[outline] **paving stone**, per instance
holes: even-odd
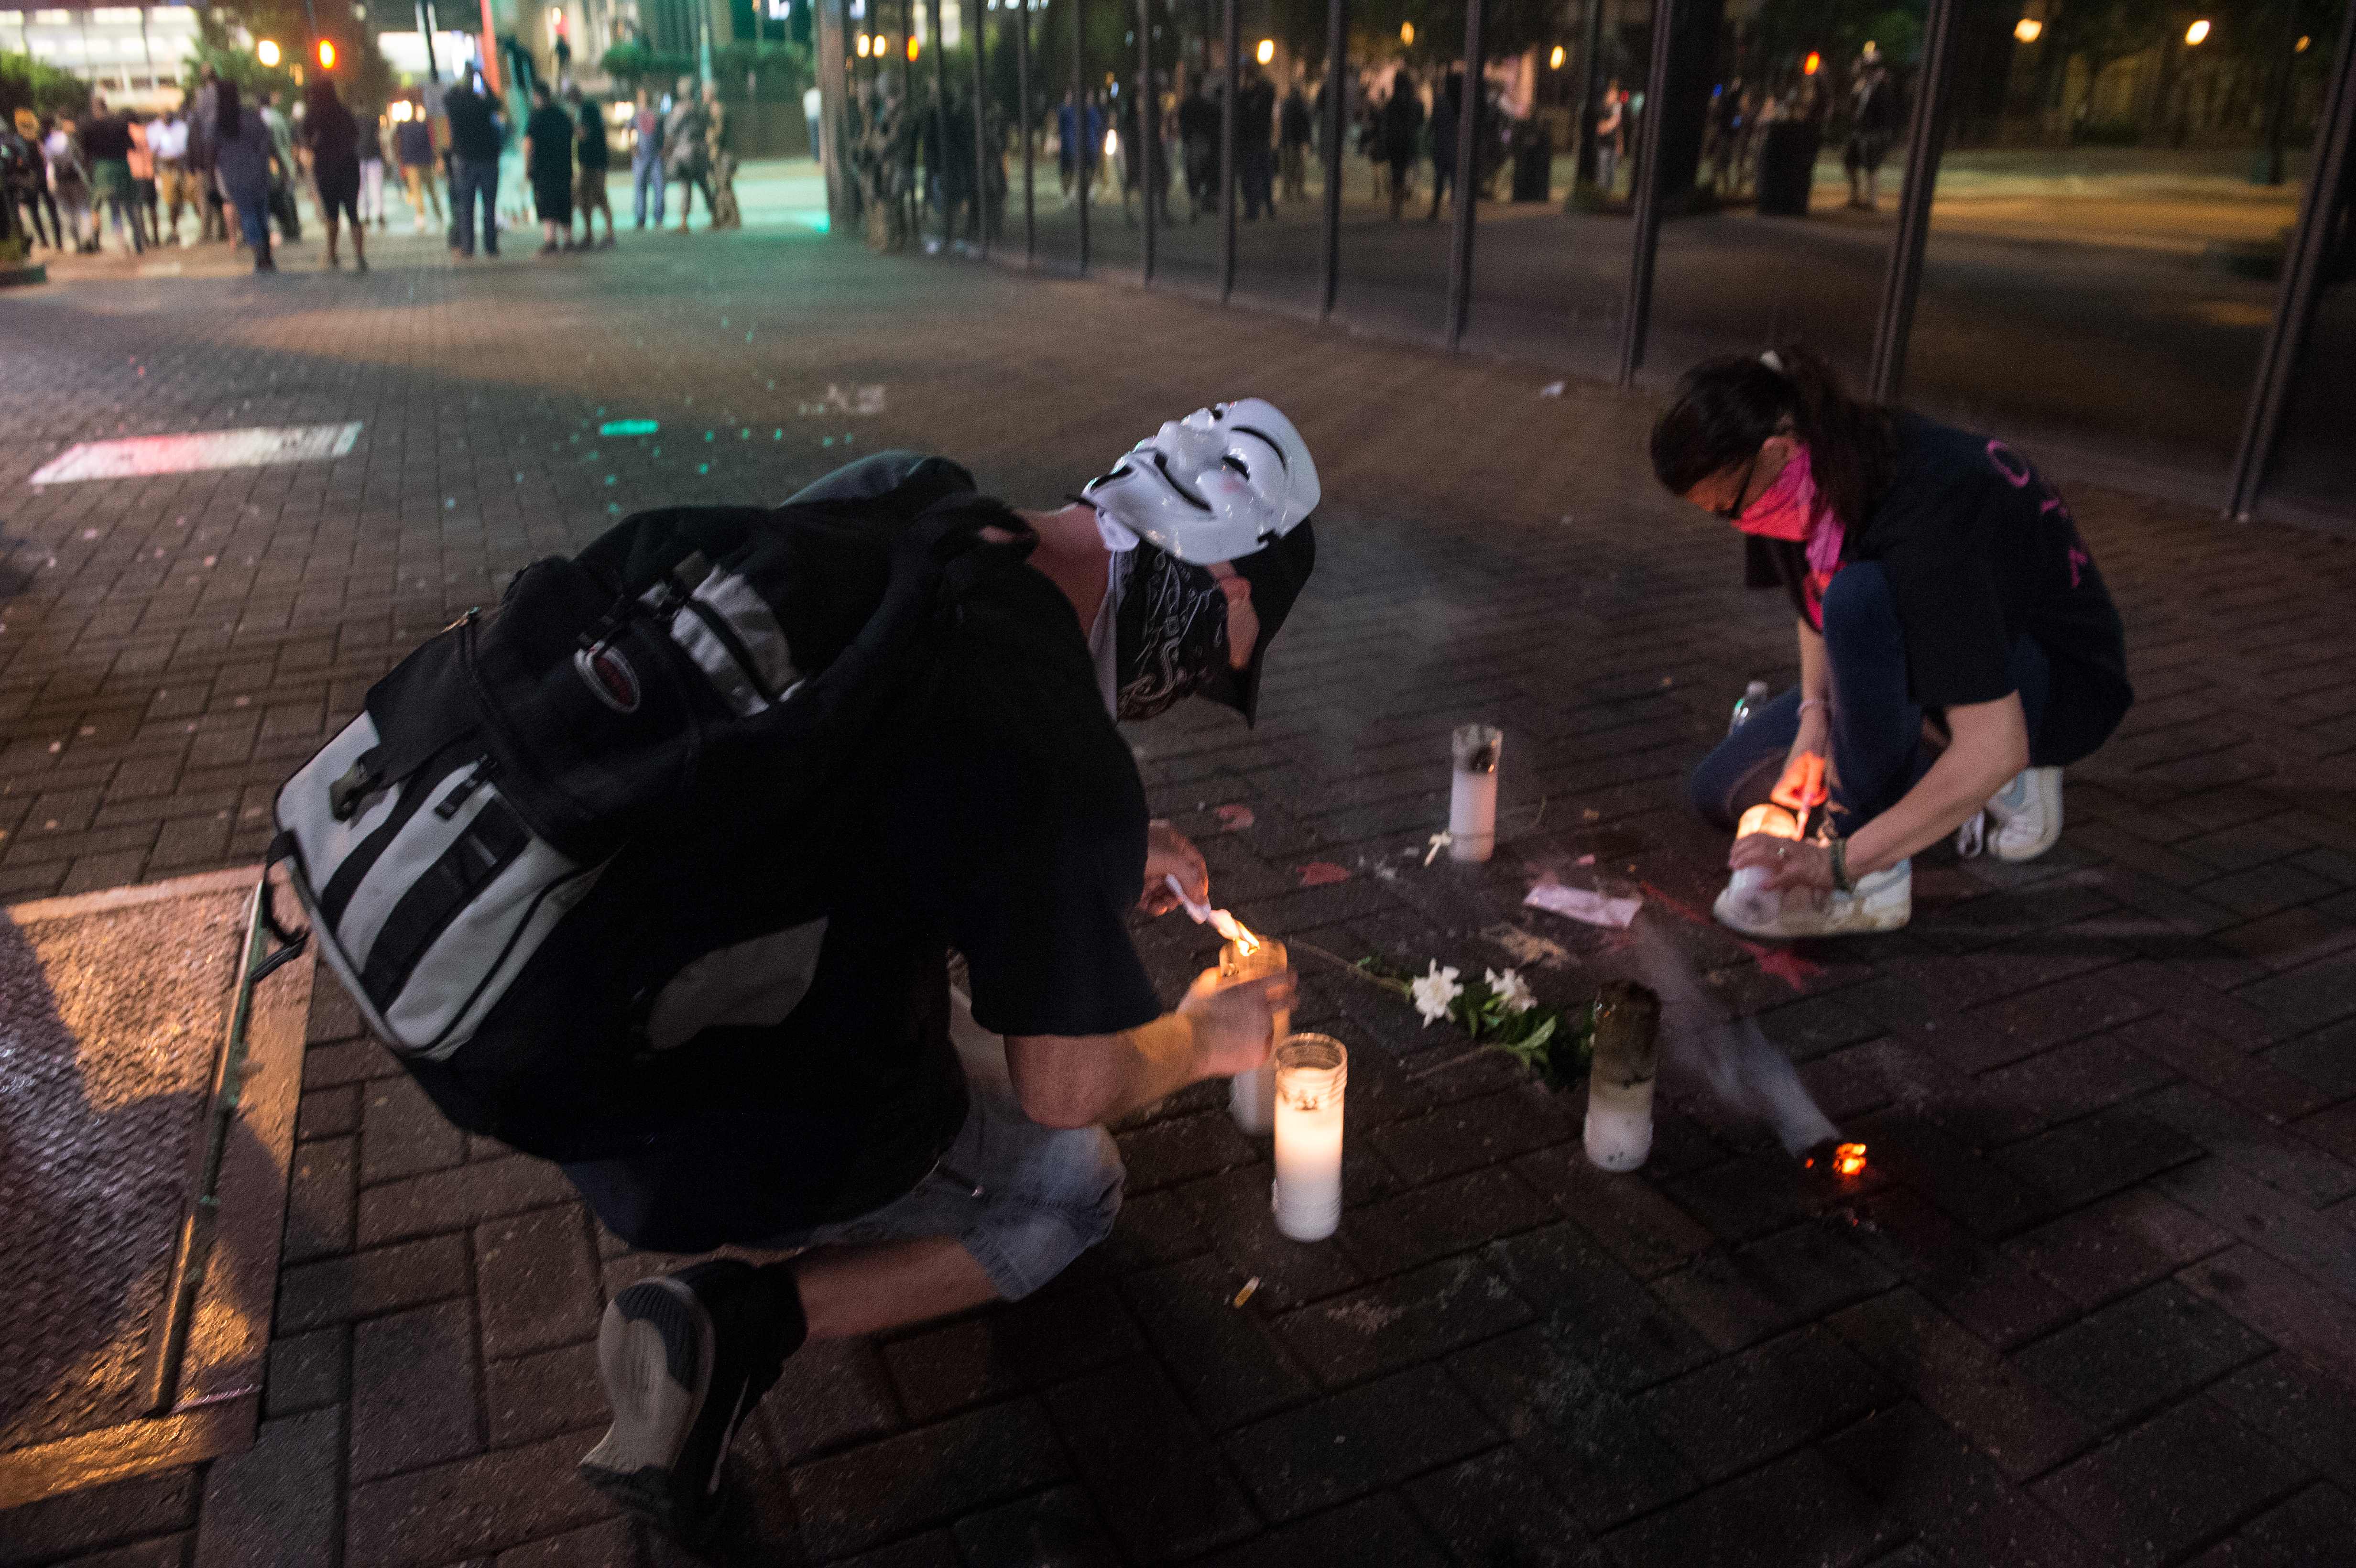
[[[363,1107],[361,1179],[367,1185],[458,1164],[465,1156],[465,1134],[447,1121],[411,1078],[403,1076],[376,1081],[369,1085]]]
[[[1234,1166],[1249,1163],[1258,1157],[1256,1149],[1235,1127],[1232,1120],[1224,1111],[1207,1111],[1173,1118],[1120,1135],[1120,1156],[1127,1168],[1127,1189],[1140,1193]]]
[[[2137,1101],[2136,1109],[2173,1125],[2209,1151],[2312,1207],[2320,1207],[2356,1191],[2356,1169],[2319,1149],[2314,1141],[2282,1131],[2203,1088],[2181,1084]]]
[[[1281,1334],[1296,1358],[1328,1387],[1344,1385],[1428,1360],[1529,1321],[1532,1310],[1499,1276],[1472,1256],[1448,1259],[1293,1311],[1278,1321]]]
[[[1878,1515],[1869,1499],[1818,1454],[1810,1448],[1604,1536],[1604,1541],[1624,1565],[1681,1562],[1708,1563],[1718,1568],[1768,1567],[1800,1560],[1831,1568],[1867,1561],[1886,1547],[1896,1544],[1903,1532]]]
[[[1003,1403],[799,1466],[789,1473],[806,1547],[820,1556],[841,1555],[1066,1478],[1066,1464],[1044,1411],[1034,1400]]]
[[[1998,1563],[2042,1568],[2096,1568],[2101,1560],[2086,1542],[2031,1498],[2009,1485],[1997,1467],[1916,1405],[1901,1404],[1876,1413],[1823,1444],[1823,1453],[1875,1503],[1877,1513],[1918,1532],[1922,1561],[1965,1564]]]
[[[1687,1371],[1708,1357],[1708,1350],[1697,1335],[1578,1227],[1558,1223],[1490,1244],[1483,1253],[1492,1269],[1536,1309],[1551,1340],[1579,1346],[1581,1361],[1610,1389],[1624,1393]]]
[[[1901,1189],[1877,1194],[1864,1205],[1865,1221],[1856,1233],[1857,1243],[1977,1335],[2000,1347],[2021,1342],[2075,1315],[2072,1302],[2059,1291],[2006,1253],[1985,1243],[1913,1192]]]
[[[1212,1441],[1189,1413],[1167,1377],[1149,1361],[1129,1361],[1054,1390],[1047,1406],[1082,1477],[1103,1510],[1112,1535],[1132,1560],[1158,1563],[1189,1557],[1254,1532],[1259,1522]],[[980,1552],[962,1521],[958,1530],[969,1555],[984,1561],[1030,1560]],[[1076,1506],[1093,1523],[1094,1514],[1081,1499]],[[1076,1511],[1067,1503],[1058,1515]]]
[[[2095,1430],[2048,1391],[2017,1371],[1997,1353],[1910,1290],[1899,1290],[1850,1308],[1832,1319],[1832,1326],[1859,1355],[1906,1389],[2016,1478],[2041,1473],[2083,1447],[2096,1435]]]
[[[2040,1199],[2024,1216],[2035,1220],[2052,1211],[2088,1203],[2201,1157],[2201,1146],[2169,1125],[2131,1106],[2094,1115],[1997,1152],[1997,1160],[2023,1189]]]
[[[347,1372],[350,1333],[347,1328],[337,1327],[277,1339],[271,1343],[264,1382],[265,1414],[274,1419],[344,1401],[349,1389]]]
[[[362,1189],[358,1200],[357,1241],[360,1246],[374,1246],[439,1232],[466,1228],[480,1221],[567,1201],[574,1197],[574,1190],[559,1168],[546,1161],[514,1154],[409,1178],[398,1179]]]
[[[2279,1447],[2344,1489],[2356,1490],[2356,1400],[2350,1399],[2351,1383],[2323,1375],[2291,1354],[2277,1354],[2245,1368],[2213,1386],[2208,1395]]]
[[[2160,1186],[2174,1200],[2327,1287],[2345,1300],[2356,1302],[2356,1255],[2347,1245],[2345,1230],[2294,1199],[2217,1159],[2207,1159],[2169,1173]]]
[[[789,1460],[829,1452],[898,1429],[905,1423],[873,1344],[865,1340],[822,1340],[809,1342],[786,1362],[778,1381],[755,1409],[758,1418],[769,1428],[776,1449]]]
[[[1652,1279],[1676,1267],[1711,1244],[1710,1232],[1638,1175],[1616,1176],[1600,1171],[1587,1162],[1583,1151],[1556,1148],[1515,1160],[1513,1168],[1569,1218],[1587,1231],[1629,1271],[1643,1279]]]
[[[1270,1204],[1269,1178],[1259,1168],[1245,1168],[1191,1183],[1175,1190],[1195,1208],[1201,1234],[1233,1270],[1261,1282],[1255,1296],[1264,1311],[1277,1311],[1354,1288],[1365,1277],[1341,1243],[1305,1244],[1286,1238],[1276,1227]]]
[[[2178,1282],[2278,1344],[2356,1388],[2356,1307],[2258,1249],[2243,1244],[2216,1254],[2183,1271]]]
[[[74,1558],[59,1568],[185,1568],[194,1543],[194,1534],[186,1532],[162,1537]]]
[[[1695,1489],[1697,1481],[1676,1451],[1636,1412],[1631,1399],[1617,1392],[1581,1359],[1581,1344],[1562,1341],[1534,1327],[1459,1353],[1447,1363],[1493,1421],[1564,1494],[1591,1530],[1603,1530]]]
[[[1434,1545],[1405,1504],[1394,1494],[1384,1491],[1270,1531],[1205,1561],[1206,1568],[1355,1568],[1375,1561],[1405,1568],[1439,1568],[1450,1559]]]
[[[965,1517],[953,1527],[952,1535],[967,1562],[1037,1564],[1039,1568],[1115,1568],[1122,1560],[1099,1523],[1086,1492],[1076,1487],[1063,1487]]]
[[[297,1123],[297,1138],[305,1141],[354,1135],[359,1130],[361,1092],[356,1084],[307,1092],[301,1097]]]
[[[1525,1458],[1513,1449],[1500,1449],[1436,1472],[1409,1484],[1404,1490],[1418,1516],[1460,1563],[1510,1563],[1536,1568],[1601,1568],[1610,1561],[1571,1510],[1544,1485]]]
[[[1697,1370],[1636,1396],[1632,1408],[1684,1456],[1697,1476],[1713,1482],[1758,1466],[1861,1414],[1890,1396],[1890,1384],[1831,1335],[1813,1326]]]
[[[1261,1511],[1273,1520],[1288,1520],[1438,1467],[1497,1444],[1500,1435],[1438,1366],[1425,1366],[1350,1389],[1240,1429],[1225,1439],[1227,1454]]]
[[[1343,1246],[1363,1273],[1370,1276],[1397,1272],[1476,1246],[1499,1234],[1537,1227],[1555,1217],[1544,1200],[1505,1168],[1488,1168],[1406,1192],[1345,1213],[1341,1237]]]
[[[450,1302],[362,1322],[353,1331],[351,1477],[355,1483],[469,1455],[482,1447],[482,1417],[477,1406],[477,1371],[473,1313],[465,1302]]]
[[[489,1221],[475,1232],[475,1252],[484,1353],[496,1360],[594,1337],[604,1307],[582,1210],[569,1204]]]
[[[337,1539],[345,1413],[340,1407],[332,1407],[261,1424],[253,1447],[215,1462],[207,1472],[194,1559],[197,1568],[335,1568],[341,1557]]]
[[[613,1517],[614,1510],[596,1492],[578,1483],[573,1469],[594,1434],[574,1434],[518,1447],[501,1449],[353,1487],[347,1506],[344,1563],[350,1568],[425,1568],[538,1541]]]
[[[2188,1264],[2231,1245],[2233,1238],[2222,1229],[2149,1189],[2138,1187],[2061,1219],[2007,1243],[2003,1249],[2083,1307],[2092,1308],[2168,1276]]]
[[[1580,1136],[1582,1122],[1553,1101],[1537,1099],[1524,1091],[1514,1090],[1448,1104],[1423,1116],[1378,1127],[1372,1135],[1387,1162],[1408,1181],[1421,1184],[1486,1166]]]
[[[2208,1399],[2195,1397],[2127,1432],[2036,1485],[2034,1495],[2092,1541],[2106,1563],[2136,1564],[2165,1562],[2301,1485],[2307,1472]]]
[[[200,1477],[193,1469],[179,1468],[60,1494],[0,1512],[0,1562],[16,1568],[20,1564],[45,1563],[121,1541],[185,1530],[197,1521]]]
[[[489,1446],[512,1446],[564,1432],[589,1429],[610,1418],[593,1344],[576,1344],[488,1363],[483,1368],[484,1406]]]
[[[350,1251],[355,1235],[356,1139],[341,1137],[298,1145],[293,1156],[283,1253],[287,1263],[299,1263]]]
[[[636,1533],[628,1521],[616,1518],[500,1552],[495,1559],[496,1568],[637,1568],[639,1561]]]
[[[455,1236],[438,1236],[288,1268],[281,1275],[276,1329],[285,1334],[382,1314],[466,1293],[469,1286],[464,1243]]]
[[[2118,1427],[2269,1351],[2269,1344],[2225,1314],[2171,1282],[2164,1282],[2112,1305],[2014,1353],[2012,1362],[2035,1381],[2061,1396],[2094,1424],[2105,1428]]]
[[[1220,1431],[1310,1396],[1314,1387],[1267,1326],[1255,1303],[1239,1309],[1231,1303],[1247,1279],[1218,1259],[1201,1259],[1133,1275],[1123,1283],[1123,1295],[1193,1410],[1213,1431]]]

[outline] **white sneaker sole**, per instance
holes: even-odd
[[[2008,843],[2006,836],[2010,824],[1991,803],[1989,815],[1996,819],[1995,830],[1989,835],[1988,848],[1998,859],[2015,864],[2033,860],[2047,852],[2056,844],[2062,829],[2062,770],[2055,766],[2026,769],[2029,789],[2041,814],[2042,832],[2037,838],[2027,843]]]
[[[1911,922],[1911,876],[1902,891],[1863,901],[1850,900],[1836,912],[1829,901],[1822,910],[1785,910],[1779,905],[1772,916],[1760,908],[1754,895],[1730,882],[1712,906],[1718,922],[1744,935],[1772,942],[1887,932],[1901,929]]]
[[[671,1470],[679,1461],[713,1375],[717,1336],[708,1313],[691,1288],[666,1277],[636,1285],[609,1304],[601,1324],[598,1343],[599,1370],[615,1416],[602,1440],[580,1462],[585,1478],[611,1495],[643,1494],[648,1506],[668,1488]]]

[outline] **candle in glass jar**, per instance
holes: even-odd
[[[1267,1136],[1274,1126],[1275,1073],[1273,1058],[1259,1068],[1230,1079],[1230,1113],[1237,1128],[1248,1135]],[[1257,936],[1246,930],[1239,940],[1225,943],[1220,953],[1219,972],[1223,981],[1234,983],[1280,973],[1288,966],[1289,957],[1282,942]],[[1290,1009],[1278,1009],[1275,1014],[1270,1041],[1280,1041],[1289,1034]]]
[[[1459,727],[1452,732],[1451,746],[1454,762],[1449,827],[1451,859],[1462,862],[1485,862],[1493,856],[1495,839],[1497,772],[1502,748],[1502,731],[1492,726],[1474,724]]]
[[[1305,1033],[1290,1036],[1277,1049],[1274,1059],[1276,1089],[1273,1209],[1278,1230],[1289,1238],[1303,1242],[1323,1239],[1336,1231],[1342,1202],[1342,1168],[1347,1055],[1341,1042],[1324,1035]]]
[[[1584,1129],[1584,1147],[1591,1163],[1609,1171],[1635,1169],[1647,1157],[1653,1136],[1653,1103],[1657,1061],[1658,997],[1649,989],[1627,981],[1612,981],[1602,987],[1592,1008],[1593,1052],[1590,1068],[1589,1105]]]

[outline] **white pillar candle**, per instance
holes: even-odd
[[[1657,1058],[1658,999],[1649,989],[1617,980],[1603,986],[1594,1005],[1589,1106],[1584,1129],[1584,1147],[1591,1163],[1605,1170],[1624,1171],[1639,1168],[1648,1156],[1653,1136],[1653,1104]]]
[[[1279,1232],[1296,1241],[1315,1241],[1332,1235],[1337,1228],[1342,1201],[1342,1170],[1347,1054],[1340,1042],[1325,1035],[1304,1033],[1288,1037],[1277,1049],[1274,1064],[1276,1087],[1273,1208]]]
[[[1258,1069],[1230,1078],[1230,1115],[1239,1131],[1251,1136],[1268,1136],[1274,1128],[1275,1071],[1272,1052],[1270,1060]],[[1248,951],[1235,941],[1223,944],[1218,969],[1223,979],[1238,982],[1283,972],[1290,959],[1282,943],[1260,937],[1256,947]],[[1290,1008],[1275,1010],[1271,1043],[1283,1040],[1290,1032]]]
[[[1502,746],[1502,731],[1492,726],[1474,724],[1458,727],[1452,734],[1453,769],[1449,827],[1451,858],[1459,862],[1484,862],[1493,856],[1495,839],[1497,770]]]

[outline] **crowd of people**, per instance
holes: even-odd
[[[498,96],[474,73],[371,107],[348,104],[332,76],[314,76],[290,111],[276,90],[252,96],[207,66],[183,101],[144,119],[111,111],[103,94],[93,94],[87,113],[39,115],[26,108],[0,125],[0,237],[21,232],[30,248],[75,256],[221,242],[250,252],[257,272],[276,271],[275,248],[303,240],[305,196],[325,231],[324,264],[339,268],[347,232],[355,268],[367,270],[366,230],[388,228],[387,177],[395,170],[417,233],[441,227],[455,255],[498,254],[501,159],[517,144],[546,254],[614,246],[616,229],[606,184],[613,155],[605,104],[573,84],[531,83],[529,112],[515,128]],[[713,85],[681,77],[675,94],[638,91],[631,125],[637,227],[663,224],[669,187],[679,187],[680,231],[687,232],[694,195],[701,193],[709,228],[741,226],[733,182],[738,166],[731,119]]]

